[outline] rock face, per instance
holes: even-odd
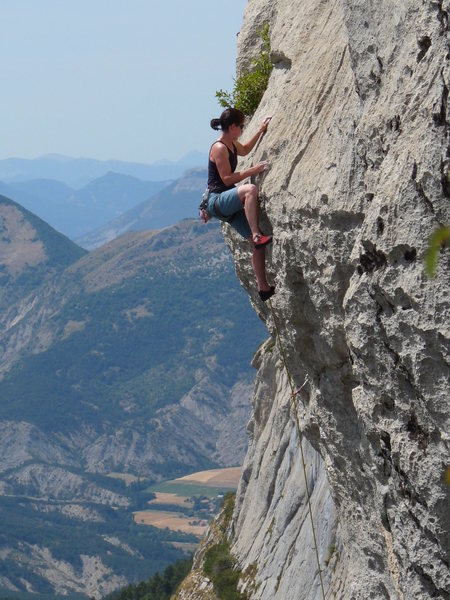
[[[263,210],[262,229],[272,228],[275,243],[268,257],[269,273],[277,288],[273,308],[288,368],[296,388],[309,378],[299,397],[298,411],[325,593],[335,599],[450,598],[448,496],[443,477],[448,456],[448,409],[450,366],[449,253],[442,250],[436,279],[426,277],[422,258],[430,235],[439,224],[450,222],[448,93],[449,85],[449,2],[335,0],[249,0],[239,38],[238,73],[259,49],[258,27],[268,21],[274,67],[267,90],[246,134],[250,137],[267,114],[273,116],[269,129],[256,151],[240,168],[265,158],[272,168],[258,183]],[[256,576],[250,598],[289,600],[322,598],[305,494],[299,444],[286,372],[276,339],[271,307],[259,303],[247,249],[225,225],[239,276],[271,335],[256,359],[258,370],[249,429],[250,444],[236,501],[231,544],[243,572],[252,565]]]

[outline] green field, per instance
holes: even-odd
[[[205,485],[192,483],[184,483],[169,481],[166,482],[158,483],[151,486],[145,491],[150,492],[157,492],[172,493],[180,496],[187,497],[198,496],[215,497],[219,494],[224,494],[234,488],[224,486],[220,487],[213,487]]]

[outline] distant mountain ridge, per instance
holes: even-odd
[[[37,286],[41,285],[55,275],[86,254],[85,250],[78,246],[64,235],[54,230],[41,219],[20,205],[6,197],[0,195],[0,305],[3,309],[0,315],[0,323],[5,314],[10,310],[15,299],[19,299]]]
[[[207,173],[203,166],[185,170],[176,180],[147,181],[128,175],[111,171],[91,181],[80,189],[76,190],[57,180],[41,178],[22,181],[0,181],[0,193],[14,200],[39,216],[57,230],[87,249],[93,249],[128,231],[147,229],[156,229],[172,225],[185,218],[197,217],[199,199],[206,185]],[[191,156],[192,161],[198,160],[197,154]]]
[[[93,230],[84,235],[75,238],[76,243],[90,251],[106,243],[127,232],[134,231],[140,231],[148,229],[160,229],[174,224],[183,219],[197,217],[199,203],[207,182],[207,171],[203,168],[195,168],[187,171],[178,179],[143,201],[101,227]]]
[[[113,172],[109,172],[104,175],[90,182],[80,190],[75,190],[64,184],[55,180],[41,179],[20,182],[0,183],[0,193],[12,198],[29,210],[37,214],[54,228],[70,238],[74,239],[90,231],[99,227],[148,198],[171,183],[170,181],[143,181],[134,177]]]
[[[208,155],[195,151],[187,154],[176,162],[160,161],[150,164],[112,160],[105,161],[88,158],[75,158],[57,155],[49,155],[33,159],[11,158],[0,160],[0,179],[6,183],[38,179],[50,179],[60,181],[73,188],[78,189],[86,185],[91,181],[100,177],[111,171],[121,174],[128,175],[146,181],[157,181],[179,178],[185,170],[205,164]]]

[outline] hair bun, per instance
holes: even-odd
[[[215,118],[211,120],[210,125],[214,130],[219,130],[221,127],[221,122],[219,118]]]

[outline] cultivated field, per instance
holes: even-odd
[[[137,524],[146,525],[192,534],[198,537],[202,537],[206,531],[208,523],[218,509],[226,492],[237,488],[241,472],[241,467],[231,467],[233,468],[216,469],[194,473],[180,478],[151,485],[147,491],[154,493],[156,497],[148,502],[149,509],[134,512],[134,519]],[[180,509],[194,509],[189,513],[196,516],[186,516]],[[164,510],[173,506],[174,510]],[[181,512],[176,512],[178,506]]]
[[[138,524],[150,525],[161,529],[168,528],[174,531],[180,531],[184,533],[189,533],[199,537],[203,536],[206,531],[208,523],[205,519],[200,520],[196,518],[186,518],[178,513],[162,511],[155,511],[149,510],[147,511],[139,511],[134,514],[134,521]]]
[[[229,488],[237,489],[238,484],[242,469],[241,467],[229,467],[231,468],[218,469],[203,471],[195,473],[173,480],[175,482],[202,484],[207,486]]]
[[[187,508],[192,508],[194,504],[193,502],[188,500],[187,496],[181,496],[174,493],[160,492],[154,492],[156,497],[148,502],[149,505],[172,505],[179,506]]]

